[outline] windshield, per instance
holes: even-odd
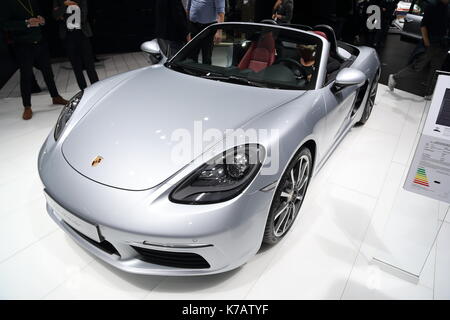
[[[174,57],[166,66],[174,70],[188,74],[212,80],[252,86],[283,89],[306,90],[314,89],[319,68],[322,45],[320,38],[313,34],[280,28],[276,26],[237,24],[217,24],[202,32]]]

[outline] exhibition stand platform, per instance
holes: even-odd
[[[375,106],[371,117],[365,126],[353,128],[313,180],[299,216],[290,232],[276,247],[263,246],[258,254],[242,267],[227,273],[202,277],[166,277],[133,275],[119,271],[95,258],[76,245],[46,214],[43,192],[36,165],[39,148],[55,123],[62,108],[49,105],[50,100],[47,91],[33,96],[33,120],[23,121],[17,73],[0,91],[0,299],[267,299],[450,299],[450,216],[445,217],[449,203],[404,190],[404,185],[420,136],[421,124],[430,106],[421,97],[398,90],[390,92],[386,86],[380,85]],[[415,283],[373,263],[373,257],[387,246],[385,237],[387,229],[414,230],[411,235],[418,242],[432,223],[436,229],[439,221],[443,222],[436,240],[432,245],[422,271]],[[139,52],[121,55],[107,56],[98,71],[101,79],[147,65],[145,56]],[[61,94],[67,99],[78,91],[74,77],[64,64],[54,64],[54,71]],[[44,87],[41,78],[37,81]]]

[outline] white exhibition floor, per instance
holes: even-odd
[[[352,130],[313,181],[300,215],[293,229],[279,245],[269,248],[265,247],[243,267],[225,274],[201,277],[161,277],[132,275],[116,270],[88,254],[63,233],[46,214],[44,198],[36,167],[38,150],[54,124],[61,108],[49,105],[50,100],[46,92],[33,96],[34,118],[27,122],[20,119],[22,109],[15,76],[0,93],[0,167],[0,299],[271,299],[450,299],[450,216],[445,222],[418,284],[392,274],[371,263],[373,251],[383,246],[383,231],[393,212],[401,211],[415,217],[416,233],[410,236],[420,238],[421,226],[444,216],[448,205],[404,191],[402,187],[425,106],[423,98],[398,91],[390,93],[385,86],[380,86],[376,105],[372,117],[364,127],[357,127]],[[110,57],[99,71],[102,78],[145,64],[139,54]],[[57,83],[64,97],[68,98],[78,90],[70,72],[55,65]]]

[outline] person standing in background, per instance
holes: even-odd
[[[338,15],[337,17],[338,0],[315,0],[311,2],[309,15],[311,16],[309,23],[312,26],[322,24],[328,25],[333,28],[334,31],[338,30]]]
[[[225,0],[188,0],[187,7],[187,11],[190,24],[191,37],[193,38],[207,27],[217,22],[218,23],[224,22],[225,14]],[[213,45],[214,42],[219,43],[222,39],[222,31],[218,30],[215,35],[211,39],[211,41],[203,41],[205,43],[201,49],[202,55],[202,64],[211,64]],[[193,60],[198,61],[198,54],[196,54]]]
[[[411,76],[418,72],[422,72],[429,64],[430,70],[427,79],[427,87],[425,95],[425,100],[431,100],[431,96],[436,82],[435,71],[442,67],[446,57],[448,50],[447,38],[448,32],[450,26],[449,21],[450,16],[448,10],[449,0],[439,0],[435,3],[431,4],[426,7],[421,24],[422,41],[425,47],[426,52],[417,58],[409,65],[395,74],[389,75],[388,86],[391,91],[394,91],[397,81]]]
[[[255,21],[255,1],[257,0],[243,0],[242,3],[242,21],[245,22],[251,22]]]
[[[276,21],[281,23],[290,24],[292,20],[293,14],[294,5],[293,0],[277,0],[274,5],[272,19]]]
[[[189,28],[185,9],[181,0],[156,0],[155,10],[156,14],[155,21],[155,31],[157,38],[167,41],[169,49],[168,56],[170,58],[184,46],[189,39]]]
[[[342,40],[346,23],[351,23],[352,19],[353,11],[353,0],[340,0],[339,4],[336,8],[336,24],[335,29],[336,39],[341,40]]]
[[[380,23],[381,25],[381,29],[368,30],[367,35],[366,44],[374,48],[379,49],[383,47],[385,39],[388,33],[390,25],[394,16],[394,13],[396,6],[393,1],[389,0],[369,0],[366,6],[375,5],[379,7],[381,11],[381,19]]]
[[[4,53],[1,59],[4,59],[0,64],[3,64],[2,67],[7,69],[5,70],[10,70],[10,72],[6,72],[7,77],[6,80],[0,79],[0,88],[4,82],[9,80],[10,74],[14,73],[18,69],[18,65],[13,48],[13,44],[8,35],[8,33],[4,32],[0,24],[0,54]],[[31,89],[31,93],[38,93],[42,92],[33,72],[31,82],[32,82]],[[6,58],[5,56],[6,53]]]
[[[88,8],[87,5],[87,0],[66,1],[64,0],[53,0],[53,16],[59,23],[59,33],[60,37],[64,42],[67,54],[75,75],[77,83],[80,89],[84,90],[87,86],[83,71],[84,67],[86,69],[89,80],[91,84],[99,81],[97,73],[95,69],[95,63],[91,45],[89,38],[92,37],[92,31],[87,19]],[[75,6],[79,8],[81,13],[81,20],[79,26],[69,27],[67,20],[72,13],[67,13],[70,6]]]
[[[382,10],[381,15],[382,15],[381,20],[381,29],[376,32],[375,38],[375,42],[374,44],[376,48],[383,48],[387,36],[389,31],[390,26],[395,17],[394,18],[394,13],[396,9],[398,1],[388,0],[380,0],[380,6]]]
[[[20,86],[22,99],[24,110],[22,117],[25,121],[31,119],[33,114],[31,106],[31,98],[33,71],[33,66],[36,66],[42,73],[46,84],[52,98],[53,104],[64,105],[68,102],[59,95],[54,79],[54,75],[51,67],[49,51],[41,29],[45,24],[45,20],[40,14],[39,8],[37,4],[37,0],[2,0],[0,3],[0,24],[7,33],[11,36],[14,50],[20,69]]]

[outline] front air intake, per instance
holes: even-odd
[[[111,255],[116,255],[120,257],[120,255],[116,248],[109,242],[105,240],[99,243],[91,239],[72,227],[70,225],[66,224],[68,226],[79,236],[92,245]]]
[[[211,268],[209,264],[203,257],[199,255],[194,253],[182,252],[172,252],[155,250],[133,246],[131,247],[138,252],[141,260],[153,264],[177,268],[192,269],[206,269]]]

